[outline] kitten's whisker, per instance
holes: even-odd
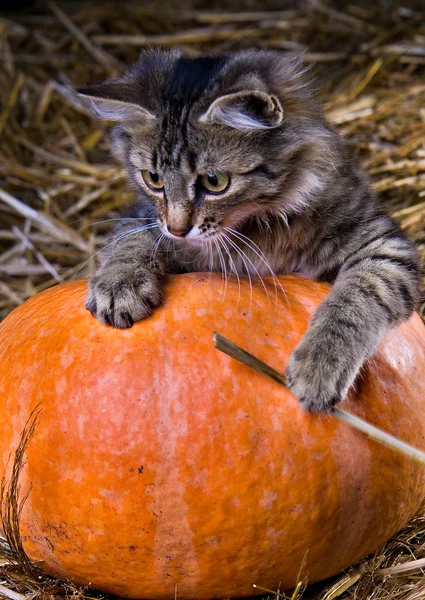
[[[164,238],[166,237],[164,233],[161,233],[160,235],[155,241],[154,245],[152,249],[150,260],[150,264],[152,265],[154,264],[156,255],[160,245]]]
[[[224,254],[220,250],[222,257],[223,255],[224,276],[225,285],[224,292],[223,301],[224,301],[226,296],[228,283],[228,278],[226,260]],[[217,248],[221,247],[220,246],[220,239],[221,238],[217,237]],[[229,267],[230,269],[230,265],[229,263]]]
[[[220,234],[217,239],[218,242],[221,243],[225,250],[227,254],[229,259],[230,273],[232,272],[232,268],[237,278],[238,284],[238,296],[237,307],[238,309],[240,301],[241,293],[241,284],[239,275],[231,254],[230,250],[228,248],[225,240],[222,236],[222,234]]]
[[[223,302],[225,297],[227,289],[227,280],[225,276],[227,273],[223,255],[216,239],[214,238],[213,240],[216,247],[217,253],[218,254],[221,266],[221,270],[223,285],[224,293],[223,298]]]
[[[209,242],[207,242],[208,248],[209,248],[210,262],[210,278],[211,280],[212,273],[214,270],[214,254],[212,244]]]
[[[210,279],[212,274],[214,265],[214,259],[213,252],[211,244],[207,241],[205,241],[205,243],[208,249],[209,259],[210,277]]]
[[[156,228],[159,227],[155,224],[148,224],[125,232],[120,235],[113,243],[112,254],[117,262],[121,262],[115,255],[115,248],[117,243],[121,240],[141,232],[144,231]]]
[[[119,238],[115,241],[119,241],[121,239],[140,232],[158,227],[156,224],[151,223],[151,224],[142,225],[142,226],[127,230],[118,233],[110,237],[115,237]]]
[[[151,221],[156,221],[156,219],[152,218],[130,217],[122,217],[120,218],[115,218],[107,219],[95,222],[92,222],[76,230],[78,232],[80,232],[85,229],[94,225],[111,222],[118,221],[132,221],[136,220]]]
[[[213,254],[211,244],[206,240],[202,240],[202,245],[203,249],[206,248],[208,252],[209,270],[209,281],[211,280],[213,269]]]
[[[113,244],[115,242],[112,242],[106,246],[102,248],[101,248],[92,255],[85,261],[84,261],[78,269],[72,276],[69,280],[74,280],[74,279],[87,264],[100,253],[107,248]]]
[[[242,261],[243,265],[245,269],[249,280],[250,290],[250,305],[249,310],[252,311],[253,293],[253,289],[252,280],[248,265],[245,260],[245,257],[248,258],[244,252],[227,236],[222,232],[221,235],[226,238],[228,242],[235,250]]]
[[[252,240],[240,232],[237,232],[231,228],[224,227],[230,234],[235,236],[252,249],[252,250],[262,261],[269,270],[273,279],[274,283],[276,299],[276,306],[277,308],[278,292],[277,287],[279,287],[287,303],[288,302],[287,295],[281,283],[277,277],[268,260],[261,248]]]
[[[73,275],[70,279],[73,280],[78,273],[94,258],[100,253],[102,252],[111,246],[117,243],[121,238],[116,239],[118,240],[114,240],[105,246],[104,246],[98,250],[93,254],[85,261],[82,264],[79,268]],[[150,229],[155,227],[151,223],[150,225],[144,226],[144,228]],[[130,230],[131,234],[135,232],[135,230]],[[121,236],[124,235],[121,233],[116,235]],[[143,230],[142,228],[138,228],[138,229]],[[124,232],[127,234],[130,232]],[[113,236],[111,237],[115,237],[117,236]],[[112,238],[107,238],[110,239]]]
[[[168,260],[168,255],[170,250],[171,242],[172,242],[171,238],[167,237],[167,242],[165,250],[165,253]]]
[[[123,238],[128,236],[125,234],[131,234],[148,229],[152,229],[158,226],[153,224],[149,224],[140,227],[128,230],[122,231],[119,232],[108,237],[103,239],[102,242],[105,242],[110,240],[114,238],[118,238],[114,241],[118,241]]]
[[[236,249],[237,247],[239,251],[242,252],[255,271],[264,289],[269,302],[270,310],[271,311],[272,310],[269,292],[265,283],[260,273],[254,264],[249,257],[242,249],[238,247],[236,243],[231,240],[230,237],[223,233],[220,235],[223,235],[227,241]]]

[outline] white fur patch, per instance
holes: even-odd
[[[225,95],[216,99],[205,113],[199,118],[200,122],[221,123],[240,130],[268,129],[278,127],[283,122],[283,110],[278,98],[263,92],[252,90],[254,91],[244,91],[232,94]],[[249,108],[249,100],[255,98],[263,103],[263,110],[259,109],[257,114],[248,114]]]
[[[293,210],[301,210],[310,205],[311,198],[317,193],[323,190],[326,182],[313,172],[305,173],[301,180],[297,184],[295,190],[290,195],[291,201],[290,208]]]
[[[223,109],[220,107],[216,107],[214,114],[214,120],[219,121],[233,128],[244,130],[265,129],[269,129],[269,126],[264,124],[244,113],[239,111],[235,108],[227,108]]]

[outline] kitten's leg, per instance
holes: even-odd
[[[390,329],[410,316],[417,302],[419,273],[416,252],[410,243],[399,233],[394,232],[391,236],[364,242],[360,248],[349,256],[343,264],[330,294],[317,309],[302,340],[292,355],[287,370],[288,384],[305,408],[315,411],[326,411],[344,398],[364,362],[375,350],[380,340]]]
[[[153,258],[155,238],[150,231],[144,231],[126,236],[123,230],[123,237],[117,241],[113,250],[91,278],[89,284],[89,290],[86,302],[86,308],[97,318],[102,322],[117,328],[127,328],[132,326],[134,322],[139,321],[149,316],[152,312],[162,301],[163,284],[166,270],[160,252],[156,252],[155,260]]]

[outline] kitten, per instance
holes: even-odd
[[[326,411],[343,399],[363,364],[389,329],[411,316],[418,298],[419,274],[417,252],[395,224],[384,213],[357,164],[348,158],[341,139],[326,121],[314,97],[300,60],[274,51],[252,50],[220,55],[191,56],[179,50],[149,50],[124,76],[88,86],[79,91],[100,118],[118,122],[113,135],[113,152],[121,159],[138,191],[133,217],[146,219],[138,229],[130,219],[113,251],[91,278],[86,306],[95,317],[114,327],[125,328],[146,317],[161,303],[163,283],[167,273],[216,270],[245,274],[295,273],[334,284],[332,291],[316,311],[303,338],[292,355],[286,373],[291,390],[308,410]]]

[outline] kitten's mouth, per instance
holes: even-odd
[[[192,246],[201,247],[208,243],[211,243],[220,236],[220,232],[218,229],[204,233],[200,232],[199,227],[193,227],[186,232],[174,232],[161,224],[160,227],[160,232],[168,238],[172,239],[176,242],[185,243]]]

